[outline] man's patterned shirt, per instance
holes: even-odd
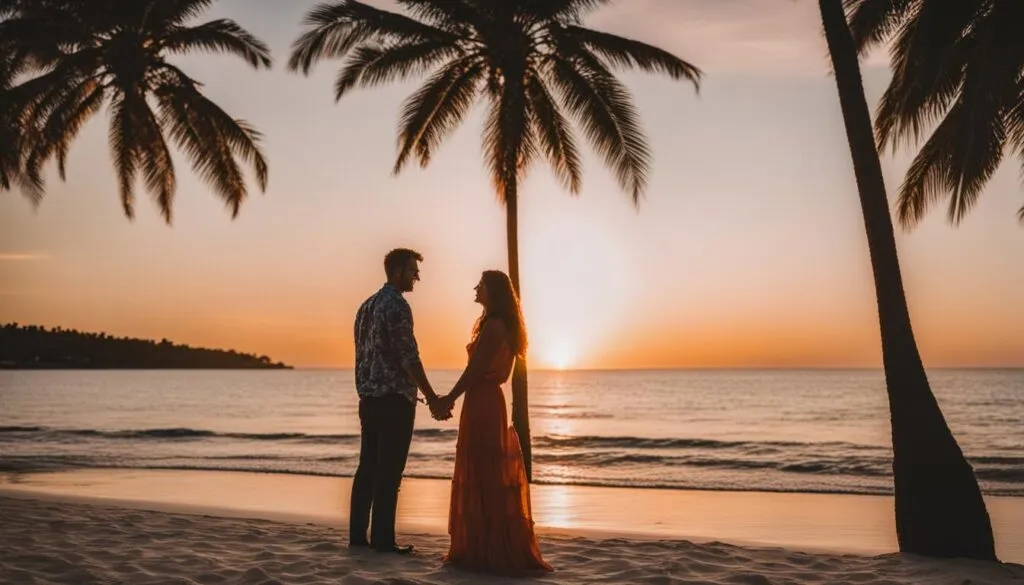
[[[356,366],[355,371],[356,390],[360,397],[378,397],[390,394],[402,394],[415,404],[418,387],[403,366],[418,363],[420,359],[414,334],[412,313],[408,303],[399,290],[390,284],[386,284],[363,303],[356,314],[355,325]]]

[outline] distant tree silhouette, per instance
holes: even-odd
[[[166,338],[159,341],[111,336],[105,333],[90,333],[56,327],[49,330],[34,325],[26,326],[11,323],[0,327],[0,367],[13,368],[146,369],[291,369],[288,365],[279,362],[275,363],[268,356],[242,353],[236,351],[199,348],[176,344]]]

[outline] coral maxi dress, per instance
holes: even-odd
[[[469,380],[460,419],[451,492],[449,526],[451,545],[444,561],[464,568],[510,575],[553,570],[542,558],[534,531],[529,491],[520,444],[513,428],[507,426],[507,412],[501,385],[509,379],[515,357],[508,344],[502,341],[485,345],[496,349],[480,348],[494,355],[474,357],[486,360],[482,375]],[[473,343],[466,347],[472,358],[478,344]]]

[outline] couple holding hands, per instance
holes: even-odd
[[[411,309],[402,294],[413,291],[423,257],[416,251],[399,248],[388,253],[383,261],[388,282],[361,305],[355,318],[356,376],[361,434],[360,456],[352,487],[350,517],[350,547],[367,546],[379,552],[410,554],[413,548],[395,543],[395,521],[398,493],[412,438],[418,392],[422,392],[435,420],[447,420],[458,398],[465,396],[459,423],[449,513],[450,548],[443,561],[469,569],[502,574],[521,574],[553,570],[542,558],[534,530],[529,490],[520,444],[514,430],[508,426],[505,401],[501,386],[509,378],[516,358],[526,358],[527,337],[519,302],[508,276],[502,271],[485,271],[475,289],[482,312],[474,327],[467,349],[469,362],[450,393],[442,397],[434,393],[423,368],[414,334]]]

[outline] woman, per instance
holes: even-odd
[[[507,426],[507,413],[501,384],[508,380],[516,357],[525,357],[527,340],[519,303],[508,276],[500,271],[485,271],[476,287],[476,300],[484,309],[474,328],[471,342],[467,347],[469,358],[468,365],[451,392],[442,399],[441,412],[449,411],[458,397],[466,395],[460,419],[450,505],[449,529],[452,544],[443,561],[469,569],[510,575],[553,570],[542,558],[534,531],[529,492],[520,444],[513,428]]]

